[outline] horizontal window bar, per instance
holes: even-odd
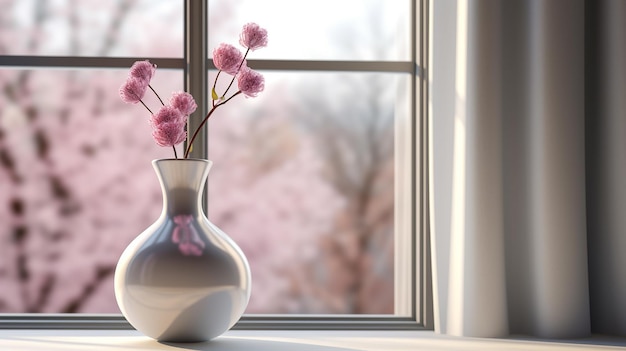
[[[267,315],[244,315],[241,320],[232,328],[238,330],[267,330],[271,329],[292,330],[418,330],[426,329],[414,320],[408,317],[398,317],[388,316],[384,317],[350,316],[335,317],[331,316],[289,316]],[[109,329],[134,329],[123,316],[115,314],[48,314],[39,313],[35,314],[0,314],[0,329]]]
[[[415,330],[426,329],[410,317],[383,316],[369,315],[340,315],[338,316],[308,315],[244,315],[238,323],[232,329],[261,330],[277,329],[286,330]]]
[[[248,65],[254,69],[267,70],[294,71],[345,71],[413,73],[419,71],[414,63],[401,61],[324,61],[258,60],[248,60]],[[20,68],[33,67],[80,68],[128,68],[136,61],[146,58],[126,57],[84,57],[62,56],[27,56],[5,55],[0,57],[0,66]],[[177,58],[147,58],[149,60],[161,68],[176,69],[185,69],[185,60]],[[215,69],[212,60],[208,58],[206,66],[210,69]]]
[[[33,313],[31,314],[0,314],[0,329],[105,329],[132,329],[132,326],[120,315],[89,315],[53,314]]]
[[[354,71],[377,72],[390,72],[411,73],[416,72],[416,66],[413,62],[397,61],[322,61],[318,60],[314,61],[270,60],[248,60],[248,64],[251,68],[263,70],[301,70],[305,71],[309,70],[314,71]],[[209,62],[209,66],[214,69],[212,62]]]
[[[76,57],[54,56],[9,56],[0,56],[0,66],[25,67],[61,67],[70,68],[74,67],[81,68],[128,68],[139,58],[117,57]],[[161,68],[180,69],[186,68],[184,59],[170,58],[150,58],[149,60]]]

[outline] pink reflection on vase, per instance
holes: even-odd
[[[201,256],[205,245],[201,240],[197,232],[191,224],[193,220],[193,215],[178,215],[173,217],[173,220],[176,225],[172,234],[172,242],[178,245],[179,251],[186,256]]]

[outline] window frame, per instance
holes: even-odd
[[[409,266],[410,281],[402,293],[400,307],[396,302],[396,311],[401,310],[408,316],[377,315],[244,315],[232,329],[247,330],[267,330],[271,329],[296,330],[433,330],[432,279],[430,265],[430,247],[428,185],[428,110],[427,67],[429,43],[429,0],[411,1],[411,61],[256,60],[248,60],[249,66],[258,70],[292,71],[324,71],[403,73],[410,74],[411,95],[408,137],[401,143],[409,143],[404,148],[409,151],[404,159],[408,164],[401,169],[409,175],[410,190],[409,208],[400,210],[410,217],[409,232],[400,240],[400,245],[410,245],[410,255],[401,258],[403,266]],[[185,24],[184,54],[182,58],[90,57],[6,55],[0,57],[0,67],[27,68],[129,68],[137,59],[147,59],[164,69],[181,69],[184,73],[184,87],[199,103],[198,110],[204,115],[209,107],[205,98],[208,94],[208,71],[215,68],[208,55],[207,24],[207,1],[184,0]],[[133,329],[121,314],[0,314],[0,329]],[[205,158],[208,154],[206,125],[198,135],[190,157]],[[189,122],[189,128],[194,130],[201,121],[194,119]],[[398,283],[396,278],[396,300],[398,300]]]

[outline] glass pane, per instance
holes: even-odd
[[[242,0],[235,2],[228,0],[209,0],[209,57],[214,48],[222,42],[238,45],[239,32],[245,23],[254,22],[268,30],[269,42],[267,47],[254,52],[249,57],[256,59],[339,60],[380,60],[403,61],[410,60],[410,10],[411,0],[327,0],[305,1],[281,0]]]
[[[86,56],[126,56],[149,57],[182,57],[184,36],[183,15],[183,1],[157,0],[115,0],[111,1],[91,0],[63,0],[57,1],[35,0],[3,1],[0,17],[0,54],[19,55]]]
[[[209,122],[209,157],[214,163],[209,178],[209,218],[239,243],[250,262],[253,280],[252,295],[247,313],[378,314],[394,314],[394,123],[407,108],[396,101],[409,101],[407,89],[410,75],[371,73],[273,73],[265,73],[267,89],[256,98],[248,99],[238,96],[216,111]]]
[[[113,293],[113,271],[120,254],[130,241],[157,218],[161,209],[160,188],[150,162],[154,158],[171,157],[172,150],[157,146],[152,140],[148,121],[150,114],[140,105],[130,105],[122,103],[117,92],[127,74],[126,70],[5,70],[0,75],[0,203],[0,312],[37,312],[56,313],[75,312],[98,313],[119,313]],[[183,75],[181,71],[159,70],[153,81],[156,90],[169,95],[172,90],[182,90]],[[151,96],[145,99],[148,106],[157,106],[158,101]]]

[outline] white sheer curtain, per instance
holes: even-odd
[[[626,335],[626,0],[434,0],[430,6],[430,136],[431,240],[433,264],[435,331],[455,335],[493,337],[522,334],[553,338],[586,336],[593,333]]]

